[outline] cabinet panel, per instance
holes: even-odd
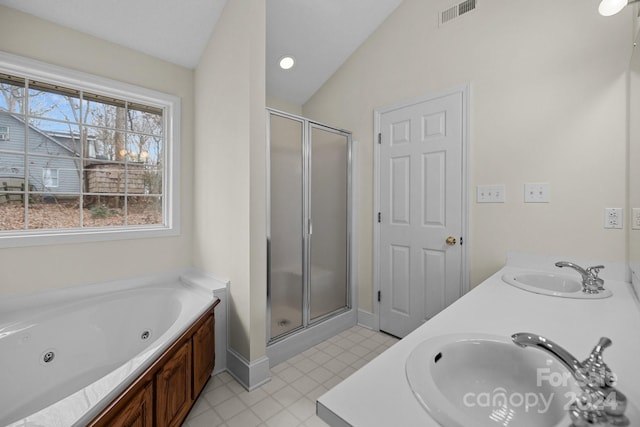
[[[117,404],[106,414],[89,425],[92,427],[153,427],[153,383],[149,382],[145,387],[129,399],[123,400]]]
[[[214,329],[215,323],[213,315],[207,318],[198,330],[193,337],[193,392],[193,398],[195,399],[204,387],[213,370],[215,361],[215,350]]]
[[[191,376],[192,372],[191,355],[191,342],[187,341],[164,365],[160,371],[156,374],[156,425],[159,427],[170,427],[179,426],[188,412],[192,404],[191,387]]]
[[[139,377],[117,398],[87,426],[92,427],[179,427],[186,417],[193,404],[213,371],[215,362],[215,327],[214,309],[220,300],[214,302],[207,312],[200,317]]]

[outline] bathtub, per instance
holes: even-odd
[[[0,298],[0,426],[23,427],[59,427],[84,426],[90,421],[148,367],[202,314],[216,301],[211,290],[188,281],[176,274],[77,287],[25,296]]]

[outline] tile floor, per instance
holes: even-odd
[[[225,371],[211,378],[182,427],[308,427],[327,426],[324,422],[315,415],[315,401],[320,396],[395,343],[397,339],[382,333],[375,332],[363,327],[356,326],[278,365],[271,368],[272,380],[249,393]]]

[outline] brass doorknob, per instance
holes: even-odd
[[[456,238],[452,237],[454,236],[449,236],[446,240],[446,244],[450,246],[452,246],[456,244]]]

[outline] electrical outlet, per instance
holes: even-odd
[[[640,230],[640,208],[633,208],[632,211],[632,229],[635,230]]]
[[[623,208],[605,208],[604,228],[617,229],[623,229]]]
[[[524,199],[525,203],[550,203],[550,188],[549,183],[526,183],[524,191]]]
[[[505,203],[505,184],[495,184],[493,185],[477,185],[477,203]]]

